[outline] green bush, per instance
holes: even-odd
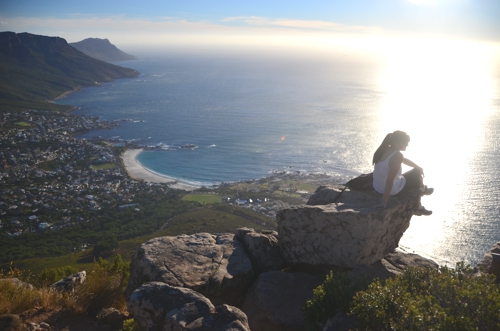
[[[121,331],[136,331],[139,329],[138,325],[135,321],[134,319],[126,319],[123,324],[123,329],[122,327]]]
[[[457,263],[455,270],[443,266],[438,270],[432,269],[408,268],[398,277],[384,281],[376,280],[364,291],[357,293],[354,298],[350,315],[358,319],[363,330],[392,330],[396,331],[431,330],[454,331],[471,330],[498,331],[500,327],[500,287],[495,283],[492,276],[484,275],[478,276],[473,274],[471,268],[463,263]]]
[[[337,309],[345,313],[349,311],[352,300],[355,293],[368,288],[368,281],[364,278],[352,278],[346,271],[334,274],[331,270],[330,273],[326,278],[325,282],[313,291],[314,294],[312,299],[307,301],[305,305],[301,308],[304,315],[305,323],[310,330],[321,330],[327,320],[335,315]]]
[[[43,269],[37,277],[37,282],[42,286],[46,286],[54,283],[68,276],[79,272],[79,270],[74,267],[70,266],[55,268]]]

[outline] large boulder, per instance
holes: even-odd
[[[384,280],[401,274],[405,268],[412,267],[427,268],[438,269],[439,265],[435,262],[416,254],[406,253],[396,251],[387,255],[381,260],[369,265],[359,265],[351,270],[351,275],[355,277],[365,276],[367,279],[372,280],[375,278],[383,279]]]
[[[241,228],[236,230],[235,237],[241,242],[254,266],[254,270],[258,273],[274,270],[280,270],[285,266],[285,262],[278,244],[278,238],[277,240],[278,233],[275,231],[263,231],[259,234],[250,228]]]
[[[144,284],[134,291],[129,297],[127,301],[127,307],[130,314],[138,324],[141,331],[182,331],[186,330],[207,331],[250,331],[246,315],[242,311],[235,307],[224,305],[216,307],[205,297],[199,293],[190,289],[171,286],[167,284],[159,282],[150,282]]]
[[[190,288],[204,295],[216,305],[225,303],[234,304],[250,285],[254,279],[252,264],[240,242],[234,238],[234,234],[222,234],[214,235],[207,233],[199,233],[192,235],[182,235],[175,237],[161,237],[153,239],[141,245],[134,255],[131,265],[131,276],[126,292],[128,296],[135,288],[148,281],[160,281],[173,286]]]
[[[313,289],[321,284],[322,279],[305,273],[297,272],[272,271],[261,274],[257,280],[247,293],[241,308],[248,318],[250,326],[252,330],[266,331],[300,331],[305,329],[304,322],[304,318],[300,308],[305,304],[307,300],[312,299],[313,295]]]
[[[342,185],[338,185],[329,188],[323,187],[315,193],[322,198],[311,197],[312,203],[328,203],[323,205],[303,205],[281,210],[276,217],[278,223],[279,243],[286,261],[291,264],[304,263],[319,265],[323,264],[350,267],[354,267],[358,265],[369,265],[380,260],[389,253],[393,252],[398,245],[400,239],[409,225],[411,218],[419,205],[421,196],[418,189],[406,191],[390,198],[387,207],[383,207],[380,203],[380,194],[370,191],[366,192],[354,191]]]

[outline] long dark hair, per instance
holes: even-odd
[[[410,140],[410,136],[404,132],[402,131],[395,131],[392,133],[387,134],[383,141],[376,151],[375,152],[373,156],[373,165],[380,161],[380,160],[383,155],[387,150],[389,148],[395,143],[408,143]]]

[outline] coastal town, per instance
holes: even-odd
[[[98,211],[104,208],[130,208],[138,212],[141,207],[135,200],[137,194],[164,195],[169,191],[184,187],[175,181],[169,180],[156,180],[159,176],[153,177],[143,168],[138,169],[147,176],[143,179],[137,177],[131,178],[121,162],[120,155],[125,149],[100,139],[90,140],[74,138],[78,134],[94,130],[111,129],[119,125],[119,121],[110,122],[92,118],[47,111],[30,110],[22,112],[4,113],[0,114],[0,121],[3,129],[0,134],[0,236],[16,237],[28,233],[42,233],[93,221],[88,211]],[[221,195],[221,202],[250,209],[261,214],[274,218],[277,211],[290,206],[290,201],[270,198],[268,193],[255,198],[258,182],[250,181],[245,189],[228,183],[223,184],[215,190]],[[310,192],[283,187],[283,192],[293,190],[296,203],[305,202]],[[271,191],[280,189],[280,185],[274,185]],[[130,164],[126,169],[136,174]],[[248,192],[252,192],[252,197],[248,197]],[[202,192],[208,188],[199,188]],[[214,193],[214,187],[208,190]]]

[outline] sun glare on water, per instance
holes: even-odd
[[[400,243],[411,248],[416,246],[427,247],[427,254],[433,255],[432,245],[438,242],[443,235],[444,227],[450,227],[452,223],[465,221],[459,213],[463,191],[468,189],[465,184],[469,175],[475,171],[471,168],[479,147],[483,144],[482,127],[487,117],[492,111],[496,90],[490,49],[486,45],[460,42],[434,42],[430,41],[415,43],[398,41],[387,56],[386,69],[380,81],[380,87],[384,94],[384,101],[381,107],[381,121],[380,140],[389,132],[396,130],[406,131],[411,137],[410,145],[404,155],[424,168],[426,176],[425,181],[436,188],[435,195],[421,199],[424,205],[435,212],[432,217],[419,219],[412,224]]]

